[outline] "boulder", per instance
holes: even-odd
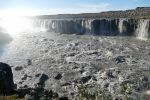
[[[14,89],[15,85],[14,87],[13,76],[12,71],[10,66],[8,64],[2,63],[0,61],[0,94],[3,95],[9,95],[13,93]]]

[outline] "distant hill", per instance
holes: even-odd
[[[150,19],[150,7],[137,7],[136,9],[132,9],[123,11],[124,10],[116,11],[110,11],[98,13],[90,13],[74,14],[66,14],[50,15],[46,15],[36,16],[36,18],[39,18],[46,19],[44,18],[48,19],[46,18],[51,19],[57,19],[72,18],[127,18],[142,19]]]

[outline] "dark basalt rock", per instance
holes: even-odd
[[[27,64],[28,66],[32,65],[32,63],[31,59],[27,59]]]
[[[119,57],[115,57],[117,58],[115,59],[117,64],[125,62],[125,57],[123,56],[117,56]]]
[[[26,73],[21,79],[24,80],[26,80],[28,76]]]
[[[36,74],[35,77],[38,77],[42,74]]]
[[[58,99],[60,100],[69,100],[68,97],[62,97],[60,98]]]
[[[87,77],[82,77],[81,80],[82,83],[85,83],[89,81],[92,77],[90,76],[85,76]]]
[[[79,79],[73,80],[74,83],[84,84],[88,82],[92,77],[93,76],[84,76],[86,77],[82,77]]]
[[[8,95],[13,93],[14,89],[15,85],[14,87],[13,76],[12,71],[10,66],[7,64],[0,62],[0,94],[3,95]]]
[[[61,74],[56,74],[58,75],[54,78],[57,80],[59,80],[63,77],[62,76]]]
[[[42,74],[39,80],[38,85],[41,85],[39,86],[44,87],[45,85],[45,81],[49,79],[49,78],[46,74]]]
[[[23,67],[22,66],[18,66],[14,69],[17,71],[19,71],[23,69]]]

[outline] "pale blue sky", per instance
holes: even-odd
[[[131,9],[135,8],[139,6],[150,6],[150,0],[0,0],[0,13],[9,12],[13,12],[13,11],[18,13],[18,12],[22,13],[43,14],[50,14],[67,13],[92,13],[104,11],[113,10],[120,10]]]

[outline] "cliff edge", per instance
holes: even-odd
[[[53,15],[49,15],[35,16],[39,18],[43,18],[46,19],[44,18],[57,19],[72,18],[127,18],[142,19],[140,18],[145,19],[150,19],[150,7],[138,7],[135,9],[126,10],[122,11],[124,10],[116,11],[110,11],[98,13],[90,13],[74,14],[65,14]]]

